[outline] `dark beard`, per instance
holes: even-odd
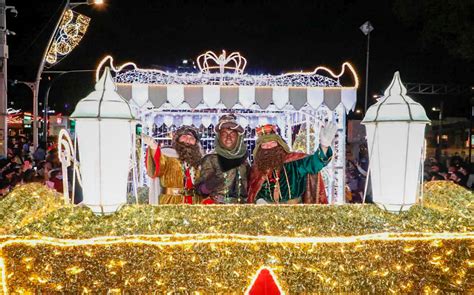
[[[172,144],[177,153],[180,160],[186,163],[195,168],[198,168],[202,156],[199,144],[191,145],[190,145],[176,141]]]
[[[280,145],[275,147],[270,149],[265,149],[259,148],[256,154],[255,161],[256,166],[257,164],[257,169],[263,173],[267,173],[271,169],[281,170],[285,161],[287,153]]]

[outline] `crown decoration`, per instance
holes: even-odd
[[[261,136],[267,134],[277,134],[277,126],[271,124],[267,124],[260,127],[256,128],[256,132],[257,136]]]
[[[234,74],[243,74],[247,61],[239,52],[233,52],[227,56],[226,50],[222,50],[222,53],[219,55],[211,51],[206,52],[197,57],[197,64],[201,72],[202,73],[209,74],[217,70],[222,76],[226,71],[233,71]]]

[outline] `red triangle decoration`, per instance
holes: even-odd
[[[282,295],[285,293],[281,289],[275,275],[270,268],[262,267],[257,272],[250,286],[245,294],[252,295]]]

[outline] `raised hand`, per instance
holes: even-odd
[[[153,149],[157,149],[158,145],[154,139],[152,137],[145,134],[142,134],[142,141],[151,148]]]

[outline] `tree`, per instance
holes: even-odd
[[[420,39],[425,47],[439,44],[445,47],[451,55],[470,61],[474,61],[474,1],[470,0],[419,0],[415,1],[409,0],[395,0],[393,9],[395,13],[400,19],[402,23],[411,29],[418,31],[420,35]]]

